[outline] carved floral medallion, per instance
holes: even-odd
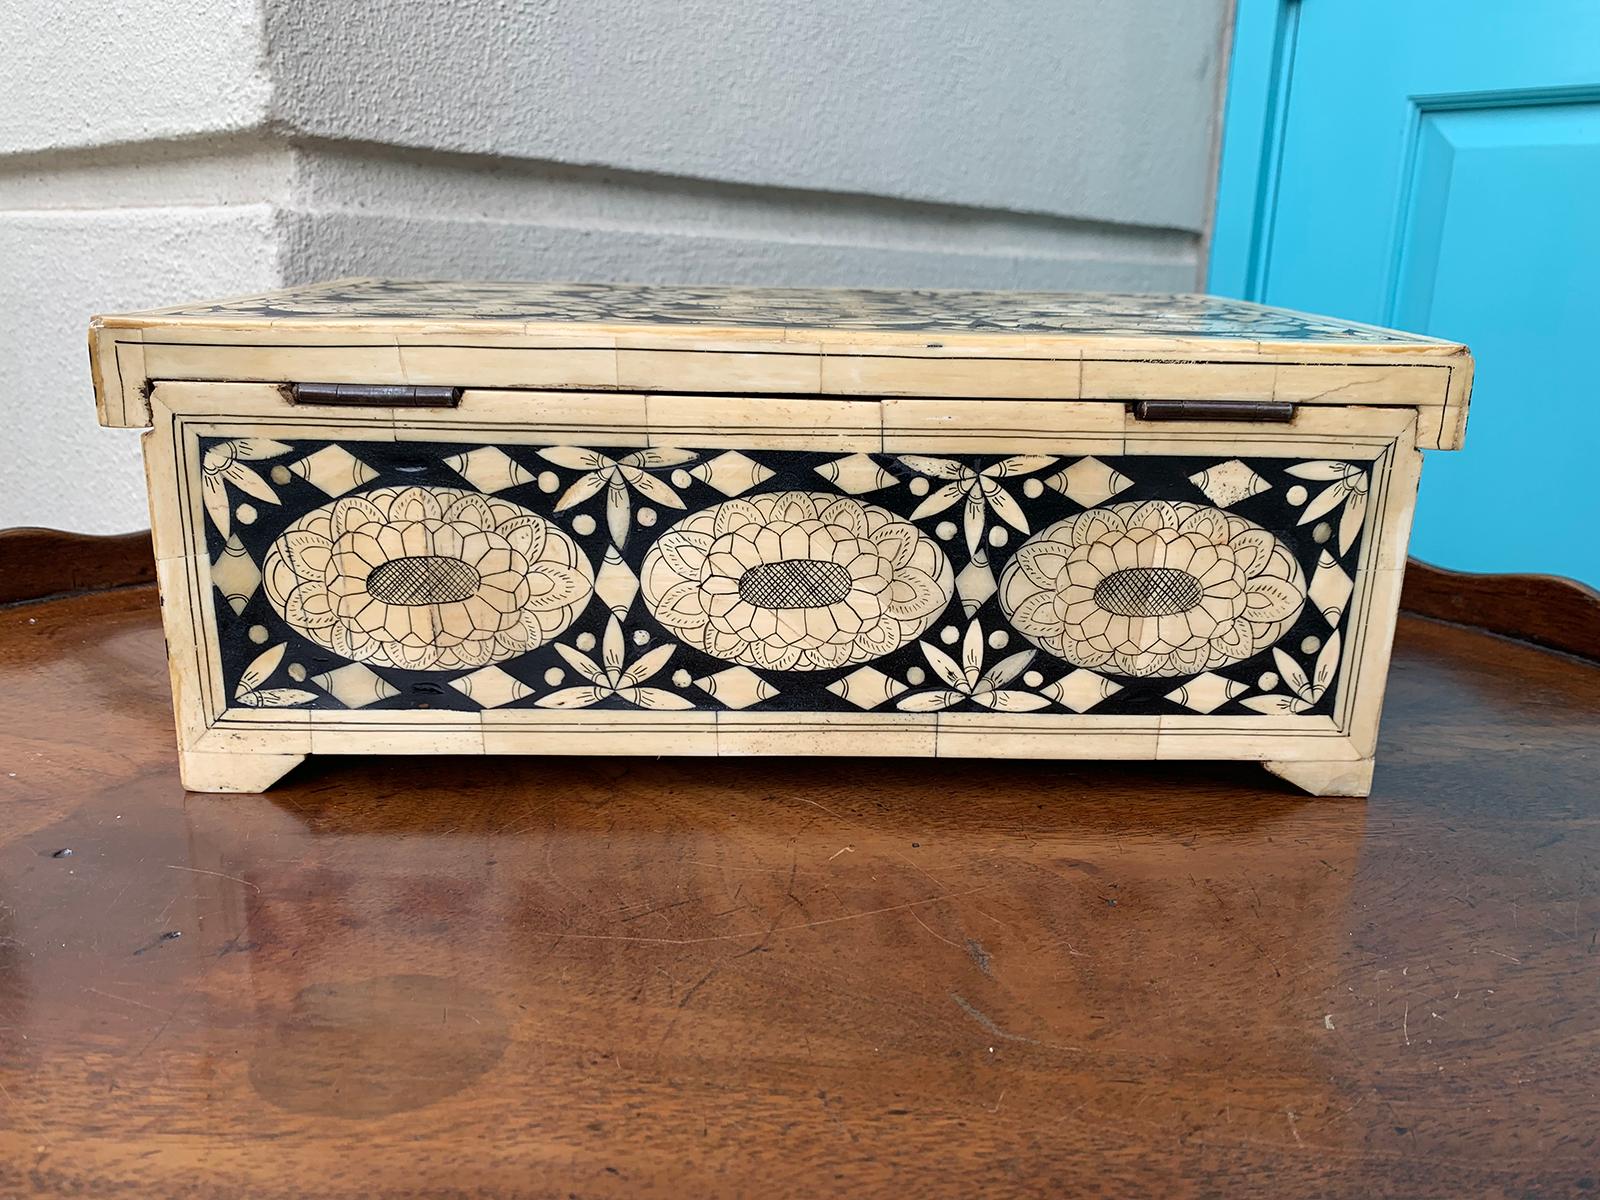
[[[1272,645],[1296,620],[1308,596],[1304,574],[1289,550],[1269,531],[1237,515],[1194,503],[1154,500],[1091,509],[1053,524],[1021,547],[1000,580],[1001,606],[1014,627],[1035,644],[1082,668],[1109,665],[1123,675],[1165,677],[1191,674],[1241,660]]]
[[[293,523],[268,549],[262,573],[266,596],[284,620],[307,638],[354,662],[419,670],[442,670],[479,666],[512,657],[547,642],[570,624],[593,592],[592,569],[571,538],[543,518],[509,501],[447,487],[381,488],[321,506]]]
[[[935,542],[905,520],[875,505],[826,493],[786,492],[729,501],[691,515],[662,536],[646,557],[641,575],[645,600],[653,615],[684,641],[722,660],[775,670],[817,670],[868,661],[894,651],[920,635],[952,600],[952,572],[948,559]]]

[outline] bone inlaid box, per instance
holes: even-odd
[[[793,754],[1254,760],[1316,794],[1363,795],[1368,786],[1422,451],[1461,446],[1473,364],[1462,345],[1211,297],[732,289],[344,280],[255,297],[95,320],[90,341],[101,422],[150,429],[143,439],[184,782],[195,791],[262,790],[309,753]]]

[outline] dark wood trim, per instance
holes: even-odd
[[[1473,627],[1571,653],[1592,660],[1600,660],[1600,593],[1577,581],[1558,576],[1523,574],[1477,574],[1453,571],[1411,559],[1405,574],[1401,605],[1407,612]]]
[[[1600,661],[1600,593],[1574,580],[1546,575],[1476,574],[1452,571],[1412,559],[1407,566],[1401,605],[1406,612],[1478,628]],[[104,590],[154,582],[155,572],[148,530],[104,537],[36,528],[0,529],[0,604],[16,603],[72,592]]]
[[[155,579],[155,567],[149,531],[100,536],[27,527],[0,530],[0,604],[18,603],[63,594],[153,583]]]

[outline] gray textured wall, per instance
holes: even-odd
[[[0,344],[0,386],[20,451],[0,465],[0,527],[34,522],[103,532],[143,525],[142,486],[130,439],[94,427],[81,339],[90,312],[165,303],[341,274],[1172,290],[1195,288],[1211,191],[1224,0],[1093,0],[969,3],[730,0],[552,0],[522,4],[338,3],[327,0],[121,0],[89,9],[60,0],[7,0],[13,67],[0,82],[0,317],[23,335]]]

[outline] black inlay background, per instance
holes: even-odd
[[[443,460],[489,443],[367,442],[344,438],[283,440],[290,452],[248,464],[271,482],[281,504],[271,505],[228,486],[231,504],[250,503],[259,514],[250,525],[233,521],[233,530],[259,568],[271,544],[298,518],[338,499],[297,476],[268,473],[330,445],[339,445],[377,472],[375,479],[343,495],[418,484],[474,491],[472,485]],[[267,647],[287,642],[283,663],[266,686],[302,688],[319,696],[305,708],[345,708],[308,679],[349,662],[299,634],[278,615],[259,587],[239,615],[213,590],[226,695],[232,703],[242,673]],[[1225,508],[1272,531],[1293,552],[1310,586],[1321,551],[1328,550],[1353,577],[1373,511],[1348,551],[1339,554],[1337,533],[1325,544],[1315,542],[1312,530],[1323,520],[1337,528],[1340,508],[1304,525],[1297,524],[1304,507],[1287,503],[1288,489],[1304,486],[1313,497],[1328,483],[1294,477],[1285,470],[1306,458],[1240,457],[1271,489]],[[496,446],[527,470],[533,482],[492,493],[549,519],[575,541],[598,573],[610,540],[605,517],[605,491],[558,514],[554,504],[581,472],[552,465],[532,446]],[[862,712],[825,688],[867,664],[902,682],[914,666],[927,676],[913,691],[942,688],[915,640],[887,656],[826,671],[754,671],[778,689],[778,695],[741,711]],[[1179,500],[1218,508],[1188,477],[1234,457],[1214,455],[1094,455],[1134,482],[1101,506],[1153,499]],[[638,596],[624,621],[629,662],[664,642],[677,646],[665,668],[646,682],[685,695],[702,711],[728,708],[692,684],[677,688],[671,677],[681,669],[698,679],[734,665],[682,643],[653,617]],[[986,550],[997,581],[1016,550],[1046,526],[1086,508],[1047,486],[1037,498],[1023,495],[1026,478],[1045,479],[1087,455],[1066,455],[1045,470],[1003,481],[1028,517],[1031,534],[1009,529],[1005,545]],[[362,710],[477,710],[483,707],[448,684],[472,670],[420,671],[371,667],[399,692]],[[816,473],[816,467],[843,457],[840,451],[740,450],[775,474],[736,497],[795,490],[848,495]],[[1089,668],[1121,685],[1122,690],[1090,709],[1088,715],[1195,715],[1164,696],[1193,676],[1136,678],[1120,675],[1108,664]],[[622,557],[637,577],[650,544],[685,516],[731,498],[697,478],[677,490],[687,507],[677,511],[632,494],[632,513],[647,505],[658,514],[653,528],[632,522]],[[534,707],[539,696],[584,683],[549,644],[493,665],[527,684],[534,693],[503,708]],[[907,519],[924,499],[909,487],[918,474],[893,455],[873,454],[872,459],[898,480],[894,485],[852,497]],[[1316,655],[1300,650],[1307,636],[1326,642],[1337,627],[1348,641],[1349,605],[1332,628],[1309,598],[1298,618],[1277,644],[1310,675]],[[1214,668],[1211,673],[1250,685],[1247,691],[1213,711],[1212,716],[1258,716],[1239,701],[1262,694],[1256,682],[1277,668],[1269,647],[1241,662]],[[957,575],[968,563],[959,504],[913,523],[941,547]],[[986,650],[985,668],[1011,653],[1035,647],[1010,627],[994,595],[974,613],[986,634],[1005,628],[1011,640],[1003,650]],[[595,636],[594,660],[611,612],[597,595],[556,641],[572,646],[583,631]],[[958,595],[922,637],[959,660],[959,649],[938,638],[947,625],[964,634],[969,622]],[[1041,672],[1047,685],[1077,668],[1042,649],[1027,668]],[[940,453],[935,456],[983,468],[1008,456]],[[221,555],[224,538],[206,521],[206,549],[213,563]],[[1331,715],[1338,690],[1334,685],[1305,714]],[[609,697],[587,710],[637,710],[621,698]],[[572,523],[582,513],[594,518],[594,532],[579,535]],[[588,447],[617,460],[637,448],[596,446]],[[537,477],[554,471],[561,483],[552,493],[541,489]],[[308,681],[293,681],[284,673],[295,662],[305,667]],[[955,537],[938,539],[935,529],[946,520],[957,525]],[[248,631],[259,624],[269,632],[265,643],[252,642]],[[985,712],[982,706],[965,701],[948,711]],[[555,686],[544,681],[553,667],[565,675]],[[201,437],[204,450],[228,439]],[[707,450],[695,462],[713,459],[725,451]],[[636,630],[646,631],[648,644],[634,645]],[[1071,713],[1054,703],[1040,713]],[[1003,523],[990,511],[985,530]],[[669,479],[673,468],[652,472]],[[929,478],[930,491],[945,481]],[[893,699],[878,711],[895,711]]]

